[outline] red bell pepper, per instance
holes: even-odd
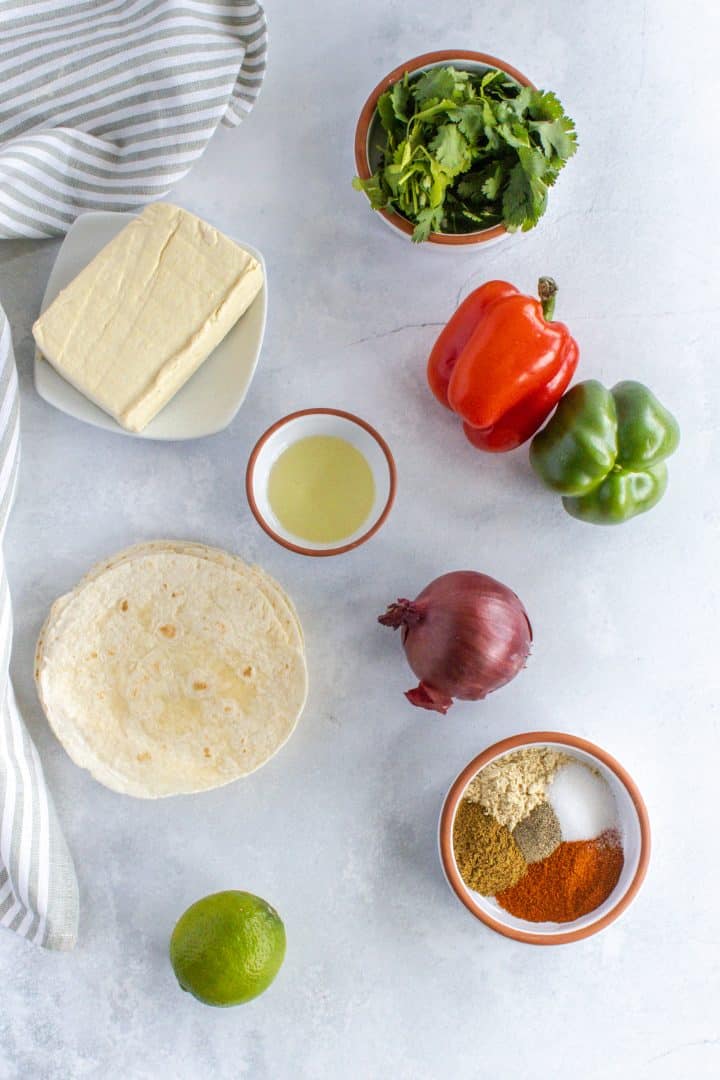
[[[466,437],[478,448],[493,452],[508,451],[522,444],[536,432],[561,398],[575,371],[579,356],[579,347],[564,324],[552,321],[557,287],[551,278],[541,278],[538,285],[539,299],[521,294],[513,285],[502,281],[491,281],[472,292],[459,307],[439,336],[429,358],[427,375],[430,388],[441,403],[461,417]]]

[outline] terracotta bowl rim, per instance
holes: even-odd
[[[641,887],[647,873],[651,847],[651,833],[648,812],[637,785],[624,767],[606,751],[589,741],[571,734],[551,731],[538,731],[514,735],[496,742],[470,761],[451,785],[442,808],[439,827],[439,843],[441,863],[448,883],[460,901],[473,915],[487,926],[502,935],[524,943],[538,945],[557,945],[580,941],[597,933],[611,924],[625,911],[635,898]],[[625,788],[633,804],[638,820],[640,832],[640,854],[636,871],[627,888],[610,911],[592,923],[579,929],[540,934],[509,926],[494,918],[473,901],[466,891],[455,862],[452,845],[452,828],[456,807],[468,783],[480,769],[494,759],[512,750],[535,744],[555,743],[585,752],[598,760],[610,770]]]
[[[329,407],[315,407],[295,411],[275,421],[258,439],[248,459],[245,482],[247,499],[252,513],[260,527],[279,545],[294,553],[312,557],[330,557],[348,552],[364,544],[376,534],[385,522],[392,508],[395,499],[397,486],[397,469],[394,457],[387,442],[375,428],[362,418],[348,411]],[[268,439],[284,426],[302,417],[315,415],[334,415],[351,422],[365,430],[376,442],[384,454],[389,471],[389,489],[387,499],[380,514],[363,534],[350,542],[332,548],[320,549],[311,548],[291,541],[274,530],[259,510],[254,491],[254,477],[257,460]]]
[[[445,49],[421,54],[396,67],[377,84],[368,97],[360,113],[355,132],[354,148],[357,173],[362,179],[368,179],[371,175],[367,149],[368,134],[379,96],[398,80],[406,71],[414,72],[442,61],[471,61],[500,69],[521,84],[536,89],[530,79],[510,64],[490,54],[469,50],[449,50]],[[482,244],[496,239],[507,234],[507,228],[501,224],[478,232],[453,234],[447,233],[431,233],[426,242],[443,246],[453,247]],[[381,214],[389,224],[410,237],[414,229],[413,223],[391,210],[374,211]]]

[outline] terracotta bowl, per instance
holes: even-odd
[[[465,767],[450,788],[442,809],[439,828],[440,858],[448,884],[464,906],[485,925],[505,936],[527,944],[554,945],[579,941],[599,932],[616,920],[627,908],[636,896],[645,878],[650,856],[650,827],[646,807],[635,783],[623,767],[604,750],[581,738],[557,732],[535,732],[511,737],[492,745]],[[452,834],[456,810],[468,784],[482,767],[511,751],[538,745],[547,745],[560,750],[597,769],[609,785],[616,800],[625,858],[624,866],[615,889],[600,907],[572,923],[530,923],[515,917],[501,908],[493,898],[482,896],[467,887],[461,877],[453,853]]]
[[[250,508],[258,523],[271,538],[290,551],[307,556],[322,557],[338,555],[352,550],[363,544],[376,534],[388,517],[394,501],[397,482],[396,466],[392,453],[382,436],[366,421],[348,412],[329,408],[299,410],[277,421],[259,439],[250,456],[246,472],[246,492]],[[336,436],[344,439],[361,452],[371,468],[375,484],[375,500],[369,516],[359,529],[340,544],[336,542],[326,544],[303,540],[288,532],[274,514],[267,496],[269,474],[274,463],[287,447],[302,438],[317,435]]]
[[[506,62],[488,54],[465,50],[442,50],[422,54],[400,65],[383,78],[370,94],[361,111],[355,134],[355,157],[357,173],[362,179],[369,179],[380,158],[376,147],[382,142],[382,131],[377,114],[377,104],[379,97],[406,73],[418,73],[433,67],[451,65],[461,69],[482,73],[491,68],[500,69],[521,85],[535,87],[526,76]],[[461,249],[475,246],[492,244],[511,236],[503,224],[491,228],[462,234],[432,233],[426,243],[440,247]],[[390,210],[375,211],[393,231],[409,239],[413,233],[414,225],[404,217]]]

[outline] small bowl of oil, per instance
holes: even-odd
[[[352,550],[369,540],[382,526],[390,512],[396,492],[396,467],[392,453],[382,436],[366,421],[351,413],[331,408],[314,408],[293,413],[277,421],[261,436],[251,453],[246,472],[246,492],[251,511],[264,531],[279,544],[296,553],[316,557],[336,555]]]

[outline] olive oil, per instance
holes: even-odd
[[[268,484],[268,498],[274,514],[285,529],[303,540],[322,543],[342,541],[357,531],[370,514],[375,498],[375,486],[372,472],[363,454],[343,438],[332,436],[310,436],[298,440],[283,451],[271,468]]]

